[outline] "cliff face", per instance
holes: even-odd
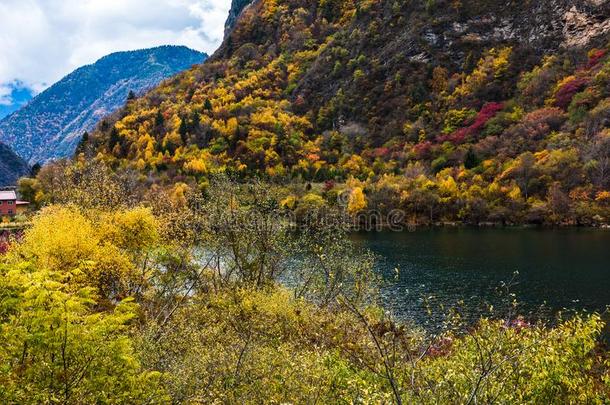
[[[565,46],[586,46],[593,40],[610,32],[610,22],[608,18],[610,7],[610,3],[606,0],[590,0],[582,7],[573,6],[567,11],[563,12],[564,29],[563,27],[564,43]]]
[[[295,112],[309,112],[318,117],[325,107],[330,108],[328,119],[314,119],[313,125],[319,131],[331,129],[352,121],[364,127],[376,146],[403,132],[405,112],[427,95],[432,69],[439,66],[447,70],[448,75],[472,72],[479,59],[492,49],[511,48],[511,67],[501,82],[486,95],[480,94],[479,106],[486,101],[500,101],[514,96],[519,75],[540,63],[545,56],[560,53],[574,63],[590,47],[604,45],[610,28],[610,0],[575,0],[515,1],[482,0],[407,2],[385,0],[354,3],[350,1],[328,0],[321,3],[309,0],[298,0],[281,2],[234,0],[227,20],[225,41],[207,65],[193,70],[162,89],[170,92],[190,75],[200,84],[193,87],[209,88],[210,76],[232,78],[231,74],[221,70],[235,68],[245,75],[276,59],[294,59],[295,54],[307,56],[292,64],[295,71],[283,86],[282,97],[292,104]],[[176,106],[183,102],[178,91]]]
[[[225,36],[229,35],[233,29],[239,17],[244,9],[254,2],[252,0],[232,0],[231,7],[229,11],[229,14],[225,23]]]
[[[498,1],[490,0],[434,1],[426,2],[377,2],[363,3],[368,10],[383,11],[382,20],[391,23],[383,26],[382,31],[388,33],[393,41],[410,46],[406,50],[418,55],[417,51],[424,52],[430,47],[440,50],[447,51],[474,43],[484,46],[505,42],[511,42],[534,46],[541,52],[548,50],[556,50],[559,45],[566,47],[586,46],[597,39],[610,32],[610,0],[590,0]],[[230,37],[238,18],[244,10],[257,4],[251,0],[234,0],[226,24],[226,37]],[[321,6],[303,4],[303,9],[316,7],[316,14],[329,5],[330,1]],[[365,13],[354,18],[353,25],[367,20]],[[267,28],[255,27],[257,31],[271,32],[280,26],[276,25]],[[266,37],[274,40],[278,37]],[[418,40],[422,40],[418,47]]]

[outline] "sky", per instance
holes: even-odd
[[[231,0],[0,0],[0,104],[10,104],[14,87],[25,87],[40,92],[80,66],[91,63],[112,52],[140,49],[162,45],[182,45],[211,54],[220,45]]]

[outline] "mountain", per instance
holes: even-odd
[[[0,121],[0,141],[9,145],[22,157],[31,163],[47,161],[51,159],[67,157],[73,153],[84,132],[92,130],[99,120],[124,105],[130,91],[140,94],[179,72],[204,61],[207,55],[184,47],[172,46],[164,46],[155,48],[126,52],[114,53],[102,58],[93,64],[79,68],[37,96],[23,108]]]
[[[386,212],[393,208],[405,209],[414,221],[595,223],[609,220],[610,190],[610,59],[607,52],[610,29],[610,2],[553,0],[517,3],[497,0],[432,0],[424,2],[325,0],[256,1],[248,6],[235,0],[224,44],[208,61],[171,79],[126,107],[93,135],[87,149],[91,157],[99,154],[117,167],[133,167],[159,183],[179,181],[204,184],[210,173],[226,172],[239,177],[263,176],[281,181],[346,183],[365,190],[367,207]],[[332,204],[331,193],[323,195]]]
[[[1,143],[0,144],[0,187],[14,185],[19,178],[30,173],[30,169],[26,162],[18,156],[7,146]]]
[[[0,86],[0,104],[0,119],[1,119],[23,107],[24,105],[34,97],[34,92],[22,83],[17,81],[18,82],[12,82],[5,86]]]

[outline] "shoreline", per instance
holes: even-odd
[[[387,224],[389,223],[370,225],[372,224],[363,224],[352,226],[350,232],[361,232],[363,233],[389,231],[402,232],[413,232],[419,229],[516,229],[565,230],[569,229],[592,230],[606,230],[610,231],[610,224],[594,225],[560,224],[504,224],[500,223],[484,222],[477,224],[472,224],[460,222],[447,221],[445,222],[438,222],[430,224]]]

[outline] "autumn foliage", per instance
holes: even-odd
[[[210,178],[221,173],[240,179],[263,178],[277,184],[336,183],[335,192],[341,192],[350,178],[360,179],[369,209],[388,208],[413,209],[414,205],[401,206],[393,195],[387,203],[380,192],[383,175],[396,176],[397,195],[433,194],[449,176],[457,185],[453,196],[429,197],[433,204],[427,215],[413,213],[419,221],[434,222],[556,223],[597,225],[608,223],[608,210],[595,197],[610,187],[606,141],[610,75],[610,63],[606,48],[571,53],[561,50],[543,57],[521,42],[485,47],[466,41],[464,49],[447,59],[434,47],[426,48],[431,60],[411,60],[400,52],[383,53],[385,44],[393,44],[405,26],[419,26],[444,8],[424,7],[421,1],[392,4],[381,1],[357,5],[349,1],[327,1],[319,9],[308,0],[262,1],[247,10],[214,57],[159,86],[144,97],[130,101],[122,111],[103,121],[82,150],[86,159],[96,159],[118,173],[137,173],[136,188],[169,187],[181,182],[193,189],[205,190]],[[525,153],[532,153],[532,170],[509,176]],[[556,180],[568,200],[561,211],[553,208]],[[430,182],[435,186],[415,191],[412,187]],[[325,199],[321,186],[315,192]],[[465,5],[456,6],[458,10],[471,9]],[[44,201],[44,191],[37,198]]]

